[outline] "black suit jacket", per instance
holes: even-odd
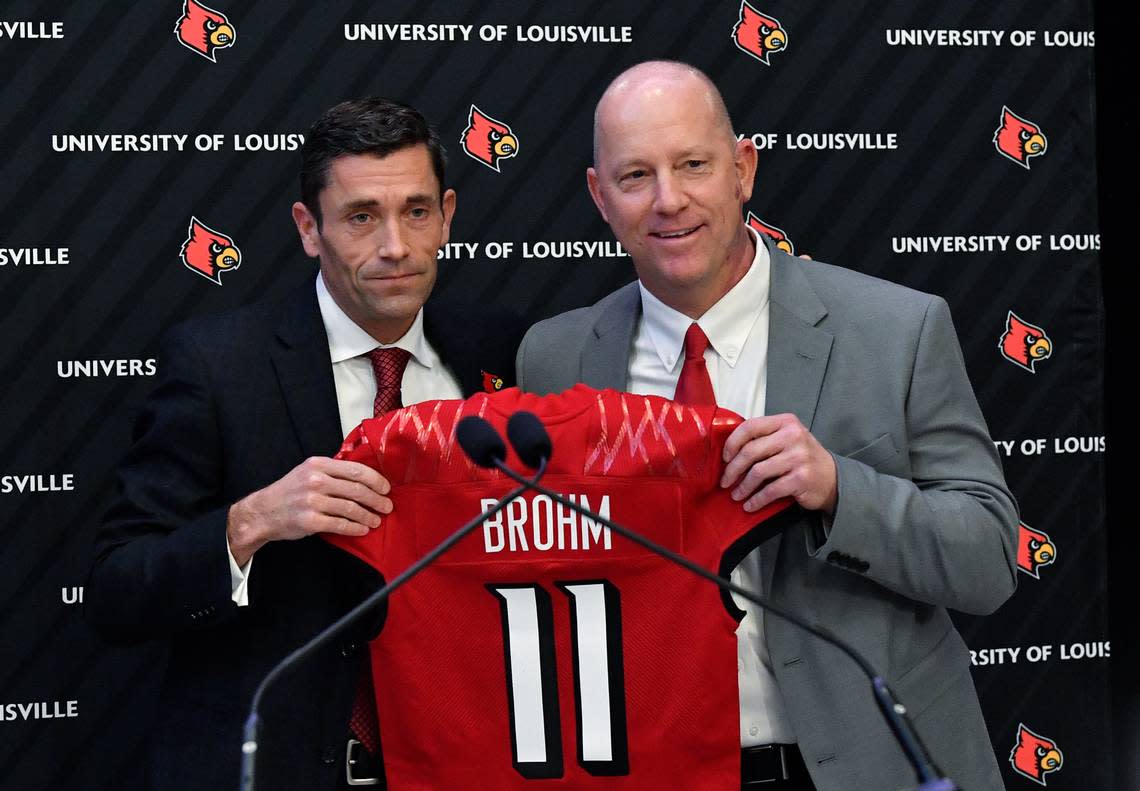
[[[166,333],[160,348],[159,379],[136,424],[134,442],[118,472],[115,498],[96,536],[96,557],[85,591],[86,616],[104,636],[117,642],[162,639],[170,641],[170,660],[161,689],[158,721],[151,730],[150,786],[157,789],[215,789],[237,785],[241,728],[255,687],[271,667],[365,597],[379,582],[374,571],[317,537],[269,543],[256,553],[250,577],[249,607],[233,605],[224,529],[229,505],[276,480],[309,456],[335,454],[342,437],[327,340],[311,280],[288,300],[242,308],[218,317],[189,321]],[[342,766],[353,687],[366,651],[369,627],[362,627],[285,677],[266,696],[257,771],[259,788],[334,788]],[[430,301],[425,311],[425,334],[468,396],[482,388],[481,368],[513,382],[513,358],[523,326],[500,313],[472,314]]]

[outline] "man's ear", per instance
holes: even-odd
[[[593,167],[588,167],[586,173],[588,190],[595,204],[604,220],[609,224],[609,221],[602,196],[598,177],[596,171]]]
[[[450,227],[455,211],[457,198],[456,193],[453,189],[449,189],[444,192],[441,202],[441,207],[443,218],[443,222],[440,246],[441,248],[448,243],[450,236]]]
[[[303,202],[297,201],[292,206],[292,216],[300,237],[304,249],[307,255],[314,258],[319,256],[320,250],[320,233],[316,218]]]
[[[734,164],[736,171],[742,199],[742,205],[750,200],[753,191],[758,162],[758,155],[757,150],[751,140],[746,137],[735,143],[734,154]]]

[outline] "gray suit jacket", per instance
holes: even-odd
[[[766,592],[776,601],[825,626],[855,646],[896,690],[941,768],[966,791],[1003,788],[971,678],[969,653],[946,610],[989,614],[1011,595],[1016,585],[1015,555],[1018,515],[968,377],[945,300],[827,264],[797,260],[768,244],[771,260],[770,321],[766,401],[768,414],[792,412],[836,458],[839,499],[830,529],[797,527],[762,548]],[[821,791],[886,791],[913,786],[915,780],[873,702],[866,679],[848,657],[777,618],[765,618],[764,629],[775,676],[816,787]],[[585,308],[562,314],[531,327],[518,352],[518,385],[536,393],[558,392],[580,381],[598,388],[625,389],[633,338],[641,308],[636,282]]]

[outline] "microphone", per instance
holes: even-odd
[[[506,457],[506,448],[502,438],[494,428],[484,419],[474,415],[468,415],[459,421],[456,430],[456,438],[466,455],[480,467],[494,468],[496,461],[504,461]],[[538,465],[528,465],[533,468]]]
[[[533,469],[539,468],[541,460],[549,460],[552,454],[552,444],[549,436],[541,422],[533,413],[526,411],[518,411],[509,418],[507,429],[508,440],[525,465]]]
[[[522,484],[497,501],[493,507],[479,514],[456,530],[389,583],[375,592],[308,642],[288,655],[265,676],[254,693],[243,732],[241,771],[241,791],[254,791],[255,767],[260,721],[258,711],[266,690],[280,677],[343,632],[356,621],[371,612],[394,592],[449,550],[486,519],[499,512],[540,480],[545,473],[545,460],[541,460],[533,477],[529,479],[518,477]],[[457,439],[464,453],[480,467],[493,468],[502,463],[506,456],[505,444],[494,428],[482,418],[468,416],[461,420],[457,428]]]
[[[493,464],[511,479],[550,498],[566,507],[599,523],[630,540],[743,598],[838,648],[852,659],[871,681],[873,694],[884,718],[913,769],[920,784],[916,791],[958,791],[957,786],[936,767],[927,749],[909,719],[906,708],[894,695],[884,680],[861,654],[826,628],[805,620],[774,604],[765,597],[712,573],[689,559],[559,494],[525,478],[511,470],[500,457]],[[544,470],[552,450],[552,443],[542,423],[532,412],[518,411],[508,421],[508,437],[516,453],[528,466]]]

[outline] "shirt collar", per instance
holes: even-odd
[[[753,326],[768,304],[770,279],[770,258],[766,247],[755,230],[746,226],[755,243],[755,254],[748,270],[738,282],[696,321],[716,352],[730,367],[734,367]],[[684,337],[693,319],[667,305],[649,292],[639,280],[642,303],[642,317],[643,325],[662,363],[667,370],[672,370],[683,354]]]
[[[419,309],[411,326],[403,336],[391,344],[378,343],[373,337],[353,321],[337,304],[328,290],[321,273],[316,279],[316,291],[319,308],[328,339],[331,362],[336,363],[364,355],[376,348],[400,348],[406,350],[421,364],[431,369],[437,358],[427,341],[423,331],[423,308]]]

